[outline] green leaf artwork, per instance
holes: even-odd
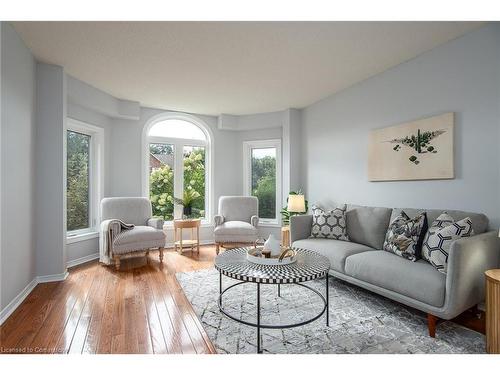
[[[417,155],[426,153],[432,153],[434,154],[438,152],[434,145],[429,144],[432,140],[445,133],[445,130],[427,131],[422,132],[419,128],[416,134],[409,135],[403,138],[399,138],[388,141],[389,142],[396,145],[392,147],[392,151],[399,152],[402,146],[408,147],[415,150]],[[413,155],[408,158],[408,161],[416,165],[420,163],[416,155]]]

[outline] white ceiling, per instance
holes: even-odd
[[[409,59],[480,26],[482,23],[462,22],[13,22],[14,26],[38,60],[64,66],[67,73],[121,99],[138,101],[144,106],[206,114],[246,114],[282,110],[286,108],[301,108]]]

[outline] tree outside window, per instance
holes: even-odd
[[[67,230],[72,231],[84,229],[90,227],[90,175],[89,171],[90,161],[90,136],[73,131],[67,131]]]

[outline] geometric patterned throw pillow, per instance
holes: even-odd
[[[428,260],[437,270],[443,273],[447,274],[447,265],[450,249],[453,242],[460,238],[474,236],[471,219],[468,217],[456,222],[449,222],[439,225],[445,225],[442,227],[433,228],[432,233],[429,234],[424,243],[423,248],[424,259]]]
[[[312,207],[313,221],[311,229],[311,237],[316,238],[325,238],[345,241],[349,241],[346,226],[346,205],[342,206],[329,211],[326,211],[319,207],[315,206]]]
[[[453,224],[456,221],[445,211],[433,221],[428,230],[424,238],[422,249],[422,259],[426,260],[426,261],[430,262],[430,256],[431,252],[427,244],[428,242],[429,236],[433,235],[436,231],[449,225]]]
[[[388,229],[383,247],[385,251],[391,252],[397,255],[412,261],[417,261],[420,256],[420,253],[423,237],[427,229],[427,222],[426,213],[423,212],[411,219],[408,216],[403,210],[390,224]]]

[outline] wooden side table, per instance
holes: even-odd
[[[487,352],[493,354],[500,354],[500,269],[493,269],[485,272],[486,280],[486,342]]]
[[[291,246],[290,245],[290,228],[289,226],[285,226],[281,228],[281,234],[282,246],[287,247]]]
[[[200,246],[199,235],[199,231],[201,219],[178,219],[174,221],[174,249],[182,254],[183,247],[186,246],[191,247],[191,251],[193,251],[195,246],[199,254]],[[183,229],[191,229],[191,238],[187,240],[183,240]],[[178,237],[178,231],[180,232]],[[196,237],[194,234],[196,231]]]

